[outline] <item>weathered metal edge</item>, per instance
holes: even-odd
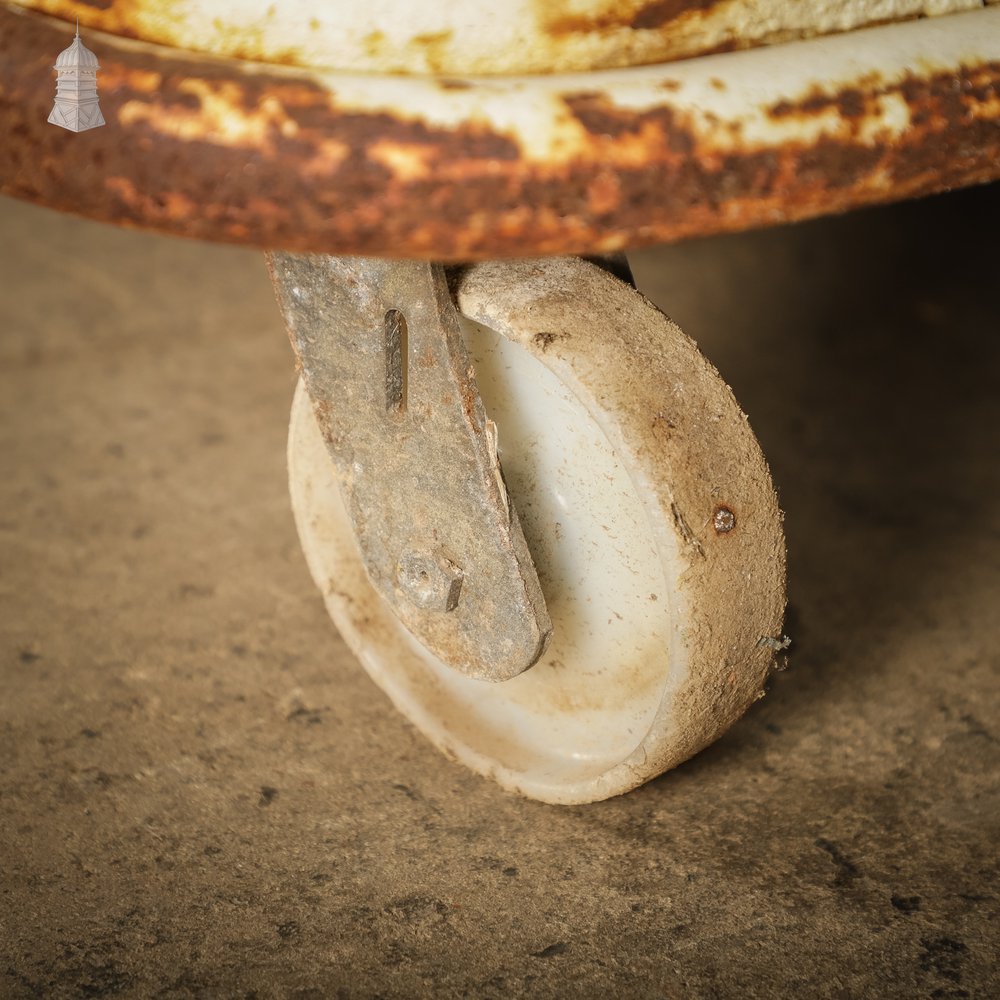
[[[980,8],[985,0],[810,0],[806,3],[777,0],[537,0],[451,0],[447,3],[415,3],[410,0],[382,0],[376,3],[260,3],[253,0],[208,0],[195,4],[187,0],[13,0],[20,6],[72,22],[78,17],[86,35],[96,31],[223,58],[353,73],[441,75],[581,72],[653,64],[855,30],[862,27]]]
[[[104,221],[198,238],[301,251],[455,260],[535,254],[599,252],[788,221],[1000,178],[1000,8],[664,65],[575,75],[454,80],[326,74],[215,59],[94,33],[87,43],[101,58],[100,94],[108,127],[74,135],[46,124],[53,88],[52,61],[70,38],[67,24],[3,4],[0,20],[0,192]]]

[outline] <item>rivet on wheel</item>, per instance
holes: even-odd
[[[734,512],[726,506],[721,506],[715,509],[713,520],[713,525],[717,533],[728,533],[734,529],[736,522],[736,518]]]

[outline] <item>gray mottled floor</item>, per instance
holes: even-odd
[[[1000,675],[1000,311],[996,243],[1000,188],[996,187],[780,230],[685,244],[636,256],[638,280],[699,341],[737,391],[768,453],[787,513],[794,655],[765,698],[719,743],[683,767],[624,798],[588,807],[554,808],[514,798],[441,758],[390,708],[330,627],[299,552],[284,485],[284,429],[293,382],[290,354],[259,254],[119,231],[0,200],[0,997],[29,997],[992,997],[997,995]]]

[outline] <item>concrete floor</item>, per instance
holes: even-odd
[[[993,187],[781,230],[695,242],[636,256],[637,278],[698,341],[733,385],[768,453],[787,514],[793,656],[764,699],[721,741],[684,766],[626,797],[588,807],[554,808],[512,797],[442,758],[390,708],[339,640],[306,573],[288,508],[283,453],[293,365],[259,254],[110,229],[0,200],[0,680],[0,997],[987,997],[998,996],[1000,674],[1000,315],[996,247],[1000,186]]]

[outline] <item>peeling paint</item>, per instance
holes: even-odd
[[[46,124],[53,58],[72,29],[50,18],[0,6],[0,126],[9,138],[0,149],[0,191],[114,223],[149,227],[192,237],[295,250],[459,260],[534,253],[597,252],[796,219],[1000,177],[1000,8],[749,52],[712,56],[668,66],[560,76],[445,80],[332,74],[223,61],[98,34],[90,39],[102,62],[102,105],[111,128],[65,137]]]
[[[399,2],[318,5],[305,0],[220,0],[199,4],[184,0],[20,0],[20,5],[72,22],[78,16],[83,27],[212,56],[289,66],[363,73],[444,74],[448,75],[574,72],[644,65],[849,31],[865,26],[979,9],[982,0],[810,0],[809,4],[775,0],[549,0],[451,0],[446,4]]]

